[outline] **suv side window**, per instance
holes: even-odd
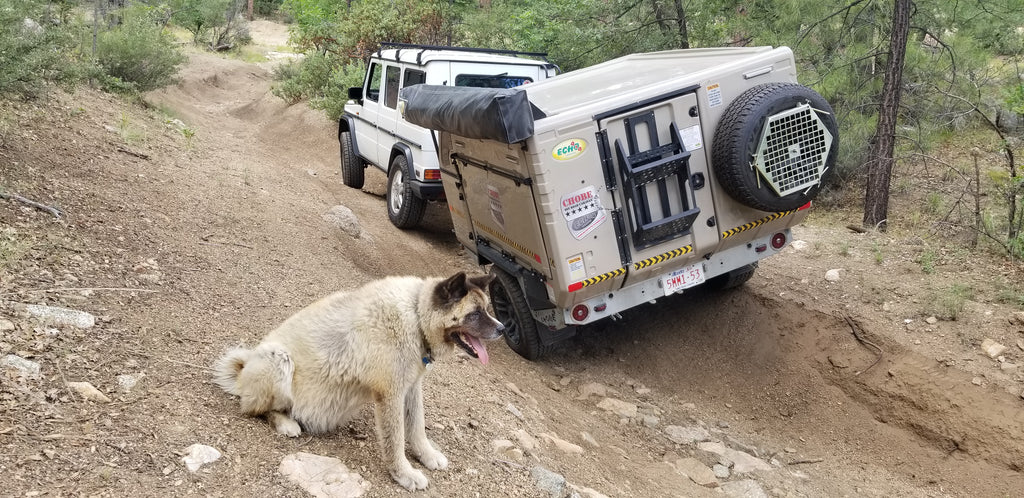
[[[424,71],[413,69],[406,69],[404,75],[403,83],[402,86],[403,88],[425,83],[426,75]]]
[[[365,97],[367,99],[375,102],[379,100],[380,86],[380,64],[376,63],[373,63],[369,72],[367,91]]]
[[[532,78],[519,76],[459,74],[455,80],[455,86],[495,88],[500,88],[507,89],[534,82]]]
[[[386,70],[385,87],[385,105],[390,108],[394,109],[397,105],[399,89],[400,68],[396,66],[387,66]]]

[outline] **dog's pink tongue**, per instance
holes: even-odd
[[[471,346],[476,351],[479,360],[482,364],[486,365],[489,361],[489,357],[486,349],[483,343],[478,338],[468,334],[463,335],[468,341]]]

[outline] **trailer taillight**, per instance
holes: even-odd
[[[779,250],[783,248],[787,243],[787,239],[786,234],[782,232],[778,232],[772,236],[771,241],[772,246],[775,250]]]
[[[586,320],[589,315],[589,309],[586,305],[582,304],[577,304],[572,310],[571,314],[573,319],[579,322]]]

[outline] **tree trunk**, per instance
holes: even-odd
[[[247,18],[250,22],[251,21],[253,20],[254,0],[248,0],[247,11]]]
[[[895,0],[888,62],[885,73],[877,127],[870,147],[868,159],[868,170],[863,223],[867,227],[877,227],[882,231],[886,230],[891,175],[894,162],[895,133],[901,92],[901,81],[909,29],[911,0]]]
[[[686,21],[686,15],[684,7],[681,0],[675,0],[674,3],[677,15],[677,21],[679,29],[679,47],[685,49],[691,48],[688,39],[688,33]]]

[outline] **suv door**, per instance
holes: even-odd
[[[364,92],[360,119],[367,121],[355,127],[355,138],[360,155],[371,163],[378,164],[378,118],[380,103],[382,72],[382,64],[378,61],[371,61],[371,65],[367,73],[367,79],[364,83]]]
[[[399,115],[397,108],[401,70],[400,66],[392,64],[386,64],[384,68],[380,102],[377,121],[378,127],[377,145],[378,163],[386,172],[390,167],[389,162],[392,148],[397,141],[396,132]]]

